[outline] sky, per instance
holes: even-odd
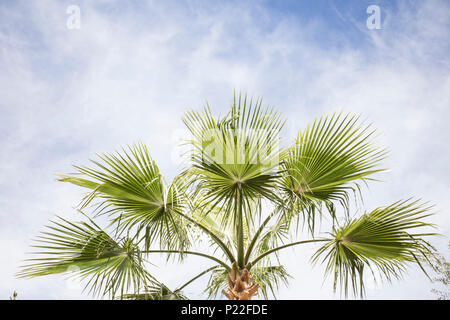
[[[379,143],[391,150],[385,165],[391,170],[380,175],[381,182],[371,184],[364,192],[366,210],[411,197],[421,198],[435,205],[436,213],[431,219],[442,235],[431,242],[448,258],[450,190],[450,160],[448,119],[450,114],[450,3],[444,0],[402,1],[118,1],[111,0],[91,1],[5,1],[0,3],[0,251],[0,299],[7,299],[16,289],[19,299],[89,299],[78,283],[65,280],[64,275],[23,280],[14,276],[30,249],[31,241],[55,215],[77,220],[81,218],[74,208],[82,197],[82,189],[55,181],[55,174],[72,172],[72,164],[84,165],[98,153],[110,152],[136,142],[145,143],[166,179],[170,180],[180,169],[175,150],[184,129],[180,116],[188,109],[200,110],[208,102],[215,114],[227,113],[235,90],[262,97],[264,105],[276,107],[287,120],[282,139],[292,141],[297,132],[316,117],[334,111],[359,113],[379,131]],[[281,258],[292,278],[288,286],[281,286],[277,297],[283,299],[340,299],[339,294],[333,294],[330,280],[323,281],[323,265],[311,266],[309,260],[315,247],[284,250]],[[367,299],[436,299],[431,289],[435,287],[417,267],[412,266],[402,280],[377,285],[368,279]],[[190,258],[182,265],[165,265],[162,260],[152,271],[173,289],[188,275],[195,275],[206,262],[200,258]],[[366,11],[371,4],[380,7],[380,29],[369,29],[366,23],[371,14]],[[207,280],[206,276],[185,289],[186,296],[200,299]],[[72,28],[69,6],[76,6],[80,12],[80,28]]]

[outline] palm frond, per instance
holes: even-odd
[[[161,283],[157,283],[159,284],[154,284],[148,288],[145,292],[141,293],[131,294],[125,294],[121,299],[130,300],[188,300],[188,298],[179,292],[170,290],[168,287]]]
[[[334,230],[332,234],[333,238],[319,249],[313,256],[314,263],[319,260],[326,261],[326,273],[334,276],[334,291],[338,284],[347,296],[350,285],[355,295],[359,293],[362,297],[364,293],[363,272],[367,266],[373,273],[376,268],[382,278],[389,281],[393,278],[400,278],[406,267],[407,263],[413,262],[418,264],[426,274],[422,263],[433,258],[435,253],[434,248],[426,241],[422,237],[436,234],[423,231],[432,225],[422,220],[431,215],[430,211],[431,207],[417,201],[406,200],[397,202],[389,206],[378,208]]]
[[[310,230],[314,230],[315,216],[325,208],[335,217],[334,202],[339,203],[348,211],[350,193],[360,193],[360,183],[371,180],[370,176],[385,169],[379,168],[380,161],[385,157],[387,151],[373,145],[373,138],[375,131],[360,121],[358,116],[349,114],[345,115],[335,113],[316,120],[304,130],[299,132],[294,146],[287,150],[283,159],[283,171],[280,186],[292,208],[304,214]]]
[[[268,299],[270,296],[274,298],[276,297],[276,293],[280,286],[283,285],[287,286],[288,280],[291,276],[287,272],[283,265],[279,265],[277,266],[261,266],[253,267],[251,272],[253,279],[256,283],[260,284],[258,291],[258,296],[262,295],[263,299]]]
[[[113,216],[113,221],[118,223],[120,231],[129,230],[135,227],[140,231],[144,229],[145,243],[148,248],[152,242],[158,242],[161,248],[172,249],[185,249],[189,247],[190,243],[183,219],[178,213],[183,211],[185,204],[183,190],[184,186],[180,179],[176,179],[169,185],[165,184],[155,163],[151,158],[145,145],[135,145],[122,153],[100,155],[101,162],[93,161],[95,168],[75,166],[78,174],[87,178],[81,178],[74,175],[61,175],[60,181],[72,183],[92,190],[83,204],[83,208],[96,197],[102,199],[102,205],[103,213],[107,213]]]
[[[281,119],[280,114],[271,109],[261,109],[262,100],[258,99],[255,103],[244,98],[235,96],[230,113],[222,120],[213,117],[208,107],[201,113],[193,111],[187,113],[183,120],[194,137],[188,142],[194,147],[191,156],[193,166],[187,172],[189,177],[194,183],[196,193],[203,193],[201,199],[215,206],[220,206],[225,213],[236,213],[234,209],[237,194],[241,192],[243,207],[249,208],[243,212],[249,212],[255,200],[261,197],[274,199],[274,184],[279,164],[279,133],[284,123]],[[231,214],[224,215],[227,220],[237,218]],[[247,214],[246,218],[250,224],[254,216]]]
[[[37,244],[32,246],[40,251],[32,252],[37,258],[28,259],[28,264],[22,266],[18,276],[28,278],[46,275],[65,273],[82,280],[88,280],[85,289],[90,288],[88,292],[102,296],[108,295],[114,297],[117,293],[121,296],[128,291],[136,293],[146,289],[149,285],[155,282],[154,278],[146,271],[140,250],[129,238],[125,238],[120,241],[116,241],[92,221],[75,223],[59,218],[46,228],[36,240]]]

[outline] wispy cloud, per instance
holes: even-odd
[[[108,152],[138,141],[148,143],[152,155],[167,176],[174,176],[178,167],[169,159],[173,148],[172,134],[183,127],[179,117],[188,108],[201,108],[207,99],[216,112],[226,113],[234,89],[264,96],[267,104],[278,106],[288,119],[286,133],[292,137],[300,127],[321,113],[342,109],[363,114],[383,133],[382,140],[392,151],[388,163],[393,170],[383,176],[387,183],[372,184],[366,205],[368,209],[410,196],[420,196],[435,203],[440,212],[435,219],[447,236],[450,222],[444,209],[449,205],[448,143],[450,136],[446,121],[450,118],[449,5],[446,1],[398,2],[395,8],[380,2],[383,21],[382,31],[365,29],[365,11],[355,15],[354,10],[337,8],[348,31],[330,27],[331,22],[319,16],[307,21],[293,12],[287,14],[249,2],[212,3],[199,1],[161,2],[76,1],[81,10],[81,30],[68,30],[66,25],[68,1],[5,2],[0,5],[0,85],[2,96],[0,103],[0,168],[0,245],[2,249],[1,265],[0,296],[6,299],[14,289],[24,298],[79,297],[79,291],[69,290],[62,279],[15,280],[13,275],[29,246],[29,241],[54,214],[75,215],[71,207],[79,202],[80,190],[54,182],[54,172],[71,172],[70,165],[84,163],[97,152]],[[288,271],[296,278],[290,287],[280,290],[281,298],[333,298],[328,282],[321,289],[322,269],[309,267],[310,248],[286,254]],[[400,283],[369,292],[369,298],[431,298],[429,281],[412,269],[412,275]],[[175,287],[180,280],[173,272],[170,277],[161,272]],[[447,239],[436,243],[443,250]]]

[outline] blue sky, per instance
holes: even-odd
[[[178,137],[184,135],[180,115],[189,108],[200,109],[208,101],[216,113],[225,113],[231,101],[234,89],[264,97],[265,104],[277,107],[286,116],[285,139],[289,142],[300,128],[321,114],[338,110],[360,113],[381,131],[380,142],[391,150],[387,165],[391,170],[380,177],[386,182],[371,185],[366,194],[366,210],[412,196],[435,202],[438,213],[433,218],[444,236],[433,243],[446,255],[450,223],[448,212],[450,192],[448,166],[450,156],[448,127],[450,96],[450,4],[446,1],[235,1],[224,2],[202,1],[1,1],[0,6],[0,244],[0,298],[6,298],[16,289],[22,298],[87,298],[77,287],[68,285],[63,276],[28,280],[15,279],[14,274],[29,249],[30,241],[55,214],[75,219],[79,218],[73,207],[79,202],[82,190],[55,182],[55,172],[71,172],[71,164],[84,164],[97,153],[109,152],[139,141],[146,143],[163,173],[170,179],[179,170],[174,153]],[[313,248],[288,251],[284,256],[288,270],[294,278],[289,286],[280,288],[279,297],[295,299],[340,298],[332,294],[329,281],[323,282],[323,267],[308,264]],[[432,285],[417,268],[411,268],[403,280],[392,284],[372,285],[367,294],[368,298],[408,298],[433,299]],[[176,286],[182,280],[180,270],[193,275],[204,261],[195,259],[183,266],[163,266],[153,271],[170,285]],[[366,26],[367,6],[377,4],[381,11],[381,30],[369,30]],[[66,25],[68,5],[78,5],[81,13],[81,29],[69,30]],[[205,283],[201,281],[189,289],[188,296],[197,297]]]

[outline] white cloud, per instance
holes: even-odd
[[[0,6],[0,19],[7,22],[0,29],[0,86],[2,90],[1,112],[0,243],[2,249],[0,295],[6,299],[15,289],[22,298],[78,297],[79,293],[68,290],[61,278],[24,280],[14,280],[13,274],[29,249],[29,241],[55,213],[74,217],[71,207],[79,200],[81,190],[54,182],[54,172],[69,172],[71,163],[85,163],[97,152],[108,152],[137,141],[145,142],[164,173],[169,177],[176,174],[177,165],[170,161],[173,144],[167,141],[182,125],[180,117],[187,108],[201,108],[207,99],[216,112],[226,113],[234,88],[265,97],[266,103],[277,106],[288,119],[286,131],[292,138],[298,128],[321,113],[342,109],[363,114],[383,133],[381,139],[392,151],[388,163],[392,171],[383,175],[385,183],[372,185],[367,202],[368,209],[410,196],[420,196],[435,203],[440,212],[435,218],[447,236],[450,224],[447,213],[449,142],[450,136],[446,121],[450,118],[449,36],[448,19],[450,7],[445,1],[424,1],[389,13],[382,30],[360,30],[361,46],[336,35],[336,43],[323,43],[320,34],[336,32],[327,28],[326,21],[316,20],[310,23],[274,14],[261,7],[245,3],[219,4],[205,8],[198,1],[180,5],[157,2],[125,7],[114,1],[95,2],[80,1],[82,25],[81,30],[67,30],[66,25],[66,3],[54,1],[24,2]],[[312,249],[299,249],[283,254],[288,270],[296,279],[280,291],[280,298],[333,298],[328,281],[322,288],[322,267],[311,268],[308,262]],[[429,281],[415,269],[403,281],[368,293],[368,298],[433,298]],[[160,272],[175,287],[183,277],[171,272],[172,278]],[[440,250],[446,250],[446,238],[436,242]],[[194,275],[198,269],[186,264],[183,268]],[[199,293],[203,282],[189,289]],[[355,21],[363,27],[366,21]],[[180,270],[171,266],[164,270]]]

